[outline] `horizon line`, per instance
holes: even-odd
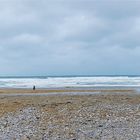
[[[83,74],[85,75],[79,74],[81,75],[76,74],[78,75],[74,74],[76,75],[9,75],[7,76],[3,75],[5,76],[0,76],[0,78],[27,78],[42,77],[94,77],[98,76],[96,77],[100,76],[98,77],[103,76],[110,76],[112,77],[115,76],[113,77],[117,76],[115,77],[120,76],[133,76],[131,77],[136,76],[140,76],[140,74],[101,74],[87,75]]]

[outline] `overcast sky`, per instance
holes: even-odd
[[[116,74],[140,74],[140,0],[0,0],[0,76],[15,75],[81,75],[96,75],[103,74],[101,75]]]

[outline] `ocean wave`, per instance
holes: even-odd
[[[0,78],[0,87],[3,88],[32,88],[33,85],[36,85],[36,87],[41,88],[64,87],[88,87],[105,86],[140,86],[140,77],[119,76],[115,77],[116,76],[112,77],[99,76],[95,77],[42,77],[24,78]]]

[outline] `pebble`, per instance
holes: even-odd
[[[0,139],[5,140],[50,140],[48,139],[57,140],[98,140],[96,139],[106,140],[110,139],[115,140],[122,140],[120,139],[127,140],[129,139],[134,140],[140,140],[140,132],[139,134],[140,126],[140,117],[138,117],[139,112],[134,112],[137,110],[137,106],[133,105],[134,104],[129,105],[125,104],[115,104],[111,105],[106,103],[100,103],[97,107],[94,103],[94,105],[86,106],[82,106],[72,112],[67,109],[68,105],[59,107],[57,104],[57,113],[52,114],[48,112],[44,112],[38,107],[26,107],[15,113],[9,113],[4,116],[0,118]],[[111,112],[111,114],[104,117],[101,116],[101,112],[106,110]]]

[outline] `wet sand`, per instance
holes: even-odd
[[[0,94],[8,94],[19,93],[21,94],[28,93],[32,94],[33,92],[33,94],[38,93],[61,93],[66,92],[64,93],[68,92],[66,93],[73,92],[78,92],[76,93],[84,92],[82,93],[87,92],[92,92],[92,93],[96,92],[107,93],[107,92],[111,93],[122,92],[120,93],[127,92],[132,92],[135,90],[131,88],[117,88],[119,89],[115,88],[50,88],[48,89],[39,89],[35,90],[29,89],[0,89]]]
[[[110,139],[115,140],[132,139],[136,139],[140,138],[140,132],[139,134],[140,124],[140,97],[139,93],[133,90],[128,90],[124,89],[120,90],[86,90],[67,90],[62,89],[41,90],[31,91],[33,90],[25,90],[15,89],[13,90],[9,89],[4,90],[0,90],[0,139],[5,139],[9,140],[14,139],[30,140],[49,139],[57,139],[64,140],[68,139],[91,140],[101,139],[106,140]],[[12,96],[7,96],[8,93]],[[68,94],[66,93],[75,93],[73,94]],[[32,96],[37,94],[39,96]],[[46,96],[40,94],[50,95]],[[18,96],[18,94],[21,95],[23,96]],[[16,96],[13,96],[14,93]]]

